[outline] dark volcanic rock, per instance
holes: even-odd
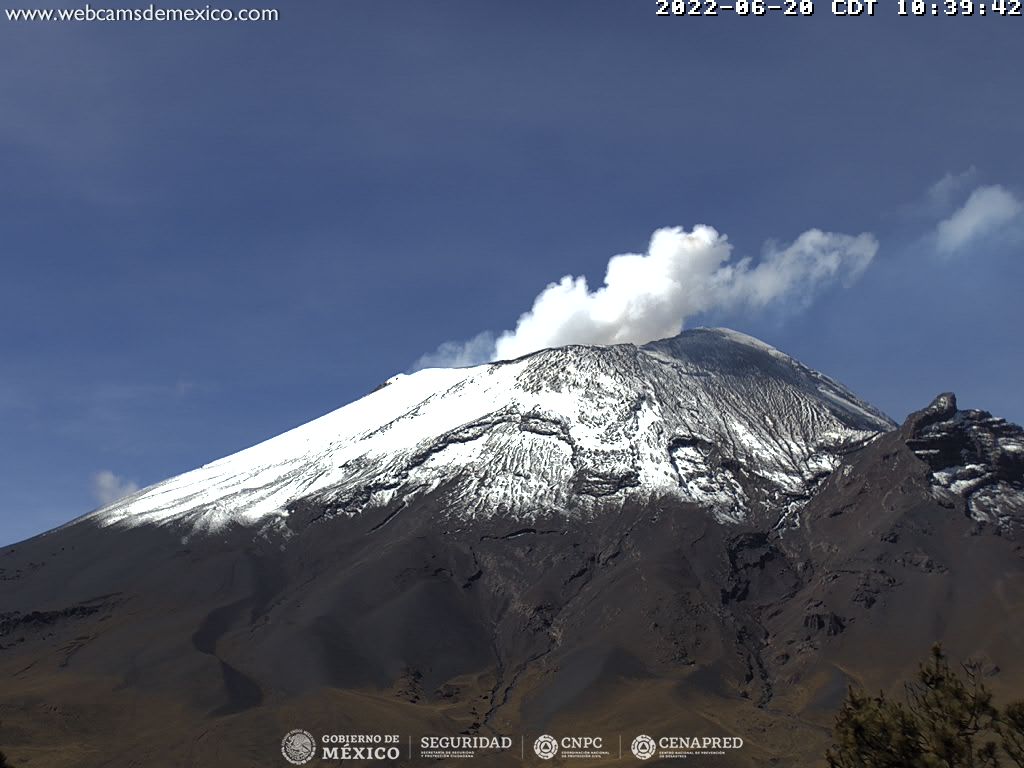
[[[977,521],[1005,527],[1019,524],[1024,516],[1024,430],[984,411],[974,410],[958,411],[954,394],[947,393],[940,396],[927,408],[912,415],[901,431],[909,448],[930,467],[932,481],[941,499],[962,498],[967,513]]]
[[[177,523],[101,527],[90,517],[0,552],[0,739],[16,765],[103,765],[278,766],[281,736],[296,726],[313,732],[419,735],[564,733],[740,735],[747,746],[722,766],[810,765],[819,759],[834,709],[851,681],[879,690],[910,674],[934,640],[943,640],[952,656],[981,655],[1001,671],[991,681],[996,690],[1024,689],[1019,628],[1024,620],[1024,551],[1020,542],[1021,430],[981,411],[959,411],[948,394],[885,435],[845,444],[831,473],[810,461],[801,496],[776,494],[740,451],[699,438],[664,435],[665,464],[715,499],[756,499],[763,514],[734,519],[675,494],[632,496],[640,477],[628,467],[574,467],[575,494],[559,510],[539,509],[527,519],[506,513],[477,516],[460,483],[445,483],[381,503],[371,481],[358,499],[318,492],[293,500],[286,527],[228,526],[202,531]],[[556,419],[504,414],[445,434],[443,451],[471,442],[488,429],[555,440],[572,456],[566,430]],[[726,362],[735,376],[764,365],[764,352],[756,348]],[[690,364],[722,353],[703,336],[686,350]],[[806,382],[807,375],[778,360],[784,375]],[[520,765],[518,754],[494,759],[493,765]],[[414,454],[424,467],[433,453]]]

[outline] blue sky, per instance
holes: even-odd
[[[894,6],[871,18],[835,19],[820,1],[814,18],[655,18],[653,2],[369,2],[285,0],[276,25],[14,24],[0,19],[0,426],[0,543],[20,540],[87,511],[122,488],[148,485],[281,432],[357,398],[446,341],[511,329],[547,284],[572,274],[600,287],[610,256],[646,250],[653,231],[663,227],[713,225],[753,267],[811,229],[874,237],[878,249],[865,269],[763,305],[720,304],[687,317],[686,325],[723,324],[754,334],[842,381],[897,419],[949,388],[962,402],[1022,422],[1021,285],[1024,105],[1019,88],[1021,18],[898,18]]]

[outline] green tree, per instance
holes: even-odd
[[[851,688],[837,718],[834,732],[835,744],[827,751],[826,758],[830,768],[925,768],[928,764],[922,760],[919,729],[912,715],[902,704],[889,700],[882,694],[872,698]]]
[[[928,661],[920,665],[915,681],[905,684],[905,702],[894,701],[883,694],[870,697],[852,687],[836,718],[833,744],[825,754],[829,768],[1000,768],[1003,755],[1014,765],[1024,768],[1024,702],[1010,703],[1002,712],[995,706],[992,695],[985,685],[980,664],[969,662],[952,669],[940,646],[935,645]]]
[[[1013,765],[1024,768],[1024,701],[1018,701],[1010,704],[1005,708],[998,724],[997,729],[1002,739],[1003,749]]]

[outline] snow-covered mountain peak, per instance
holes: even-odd
[[[959,410],[955,394],[946,392],[936,397],[928,407],[911,415],[903,428],[908,445],[917,457],[929,465],[931,482],[937,497],[949,504],[954,497],[962,498],[967,513],[975,520],[1005,528],[1018,525],[1024,517],[1024,429],[981,410]]]
[[[752,514],[777,514],[798,507],[846,450],[895,425],[837,383],[754,338],[724,329],[698,329],[643,346],[567,347],[548,349],[514,360],[461,369],[429,369],[393,377],[374,392],[338,410],[256,446],[141,491],[89,516],[100,524],[176,523],[207,530],[231,523],[262,525],[285,519],[298,504],[316,504],[330,514],[357,515],[369,507],[399,507],[426,493],[441,493],[449,514],[473,517],[511,516],[519,519],[551,514],[591,515],[632,498],[671,496],[702,506],[719,519],[738,521]]]

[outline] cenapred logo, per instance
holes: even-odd
[[[558,741],[552,736],[544,734],[538,737],[534,743],[533,748],[537,756],[544,760],[548,760],[554,758],[558,752]]]
[[[312,734],[302,729],[294,729],[286,734],[281,743],[281,752],[286,761],[293,765],[303,765],[312,760],[316,752],[316,742]]]
[[[631,750],[634,756],[641,760],[647,760],[654,756],[657,750],[657,745],[654,739],[647,735],[641,734],[634,739],[631,744]]]

